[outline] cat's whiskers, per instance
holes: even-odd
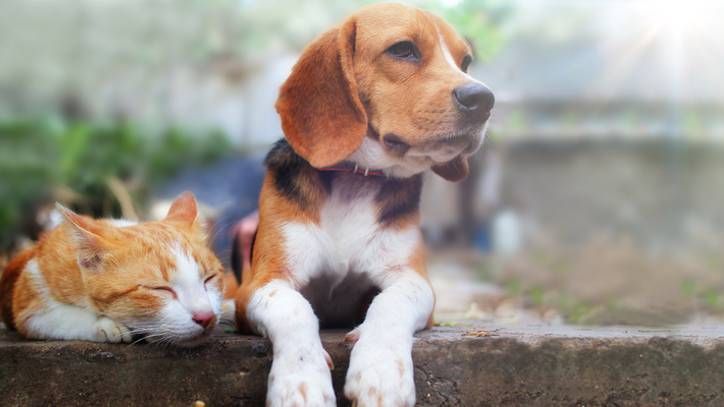
[[[195,338],[190,336],[190,331],[177,323],[174,323],[169,317],[162,316],[156,324],[146,323],[142,325],[138,325],[130,330],[132,334],[139,334],[143,336],[130,344],[134,345],[144,340],[155,345],[165,346]]]

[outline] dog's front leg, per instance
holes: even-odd
[[[348,335],[348,339],[356,342],[352,352],[344,390],[347,397],[359,406],[413,406],[415,402],[415,390],[411,355],[413,335],[416,331],[424,328],[432,312],[434,300],[432,290],[427,280],[414,271],[409,269],[390,272],[384,275],[382,291],[375,298],[369,307],[365,321]]]
[[[335,406],[335,398],[330,374],[331,360],[322,346],[318,330],[318,321],[308,301],[285,280],[273,280],[255,291],[249,299],[247,310],[249,321],[259,333],[269,338],[273,347],[273,361],[267,388],[267,406]]]

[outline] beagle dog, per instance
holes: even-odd
[[[473,55],[470,45],[440,18],[422,10],[398,4],[378,4],[363,8],[307,46],[281,89],[276,106],[281,118],[285,139],[277,142],[266,158],[267,173],[262,188],[259,205],[259,224],[253,250],[251,268],[243,271],[242,284],[236,295],[236,317],[239,330],[268,336],[273,346],[273,362],[268,381],[267,406],[335,406],[335,401],[330,372],[332,361],[321,345],[319,327],[355,327],[346,337],[354,343],[344,389],[345,396],[359,406],[411,406],[416,402],[411,353],[414,333],[430,325],[435,298],[426,274],[424,245],[419,225],[419,204],[423,172],[429,169],[447,180],[458,181],[468,174],[467,158],[479,148],[495,98],[488,88],[465,73]]]

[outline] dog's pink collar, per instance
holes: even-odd
[[[364,176],[387,177],[383,170],[379,169],[360,168],[357,164],[343,164],[345,163],[334,166],[319,168],[320,171],[349,173]]]

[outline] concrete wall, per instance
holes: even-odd
[[[597,233],[632,236],[634,240],[648,245],[661,246],[677,245],[724,236],[724,147],[715,145],[688,145],[661,140],[636,142],[596,141],[522,143],[500,148],[504,157],[502,189],[503,201],[519,210],[535,222],[555,233],[564,241],[573,242],[584,240]]]
[[[657,248],[717,242],[724,238],[724,145],[693,143],[686,144],[664,139],[639,141],[608,139],[606,141],[590,140],[489,142],[483,147],[481,167],[491,171],[489,163],[495,161],[500,175],[495,187],[498,203],[490,203],[490,177],[479,176],[475,203],[478,216],[490,213],[491,207],[512,209],[522,217],[526,235],[541,235],[568,243],[583,242],[596,235],[626,236],[645,246]],[[454,209],[457,204],[457,185],[442,182],[431,177],[426,187],[423,205],[423,216],[428,227],[434,229],[455,223]]]

